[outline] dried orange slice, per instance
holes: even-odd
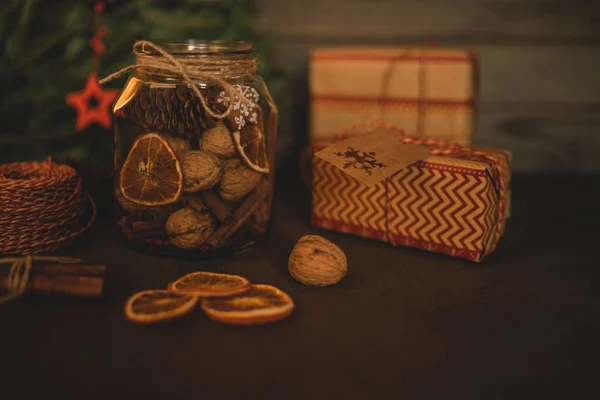
[[[247,165],[250,168],[258,172],[265,173],[269,173],[268,155],[266,149],[265,138],[259,127],[255,124],[248,124],[239,131],[233,132],[234,143],[238,153]]]
[[[292,300],[286,293],[275,287],[267,285],[256,284],[252,286],[250,290],[242,294],[233,297],[225,298],[210,298],[202,301],[201,306],[205,313],[213,320],[234,325],[248,325],[263,324],[281,320],[289,316],[294,308],[294,304]]]
[[[135,294],[126,301],[124,312],[127,319],[136,323],[153,323],[178,317],[186,314],[192,310],[196,304],[198,300],[197,296],[186,295],[163,290],[147,290]]]
[[[172,147],[164,137],[156,133],[149,133],[140,136],[135,140],[120,172],[119,186],[123,195],[126,199],[138,204],[149,206],[163,205],[175,202],[180,198],[183,188],[183,177],[181,165]]]
[[[193,272],[182,277],[169,285],[168,290],[173,292],[205,297],[219,297],[230,296],[242,293],[248,291],[252,285],[246,278],[239,276],[226,274],[206,272]]]

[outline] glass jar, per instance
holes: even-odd
[[[242,42],[190,42],[152,44],[148,42],[133,47],[137,58],[135,72],[130,76],[113,108],[114,124],[114,166],[116,209],[115,214],[128,242],[149,251],[179,255],[201,256],[233,251],[254,243],[267,233],[271,217],[276,140],[277,110],[262,79],[257,73],[251,44]]]

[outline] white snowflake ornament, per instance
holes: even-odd
[[[249,102],[243,102],[237,94],[233,93],[233,100],[229,97],[225,91],[221,91],[217,99],[217,103],[222,103],[225,107],[229,107],[229,104],[232,103],[232,111],[233,121],[237,130],[241,130],[247,123],[258,123],[258,112],[257,112],[260,95],[256,89],[245,85],[236,84],[232,86],[243,95]]]

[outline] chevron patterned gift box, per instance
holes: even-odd
[[[430,153],[438,152],[442,154],[429,155],[397,171],[378,183],[370,185],[364,184],[339,167],[319,157],[319,152],[313,158],[312,225],[319,227],[388,242],[392,244],[419,248],[479,262],[494,249],[510,211],[510,152],[503,150],[468,149],[451,147],[447,154],[443,154],[447,147],[442,146],[426,146]]]

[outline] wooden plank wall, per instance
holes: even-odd
[[[280,0],[259,0],[261,28],[275,33],[277,40],[277,60],[290,72],[292,79],[294,135],[304,136],[307,129],[307,65],[309,51],[317,47],[347,45],[414,45],[433,44],[440,47],[463,48],[476,51],[480,58],[480,112],[477,125],[476,145],[507,148],[513,151],[515,173],[531,173],[545,171],[570,172],[600,172],[600,1],[572,0]]]

